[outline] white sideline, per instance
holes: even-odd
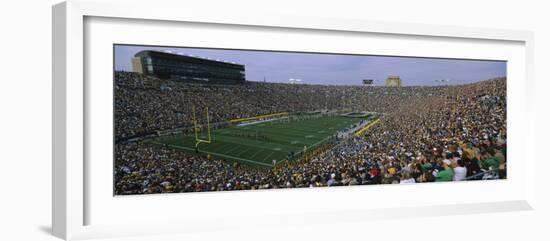
[[[210,154],[224,157],[229,158],[236,159],[242,161],[248,162],[260,165],[271,167],[273,167],[273,165],[271,165],[264,163],[254,161],[237,157],[232,156],[218,153],[206,151],[200,151],[202,152]],[[167,146],[178,149],[182,149],[186,150],[195,151],[194,149],[186,147],[174,145],[170,145],[170,144]],[[165,145],[164,144],[159,142],[154,141],[152,143],[161,145]]]

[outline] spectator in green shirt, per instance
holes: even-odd
[[[425,162],[427,163],[422,164],[422,170],[426,172],[427,171],[431,171],[432,169],[432,164],[429,162]]]
[[[454,172],[452,168],[451,167],[451,161],[447,159],[444,159],[442,163],[444,170],[437,172],[436,176],[435,177],[436,182],[451,181],[453,180]]]
[[[489,170],[494,170],[498,169],[500,164],[498,160],[495,156],[495,151],[492,149],[487,150],[489,151],[483,151],[482,154],[483,159],[482,164],[484,169]]]

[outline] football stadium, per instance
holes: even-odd
[[[459,84],[409,85],[397,75],[388,75],[384,85],[374,85],[371,79],[355,85],[306,84],[295,80],[287,83],[245,80],[245,65],[226,61],[147,50],[138,52],[131,59],[133,71],[114,71],[115,115],[114,125],[115,171],[114,195],[293,188],[486,180],[506,178],[506,77],[497,77]]]

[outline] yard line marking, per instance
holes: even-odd
[[[241,146],[238,145],[234,145],[236,146],[234,147],[225,153],[230,153],[236,149],[237,149]]]
[[[319,144],[329,139],[332,136],[327,136],[327,137],[311,145],[307,146],[306,147],[306,151],[313,147],[315,147]],[[295,155],[302,153],[305,150],[300,150],[302,151],[297,152]]]
[[[259,150],[255,153],[253,154],[255,155],[250,156],[250,159],[253,159],[257,154],[262,152],[264,150],[259,149],[261,150]]]
[[[205,153],[206,153],[214,155],[223,156],[221,157],[231,158],[243,161],[248,162],[254,163],[260,165],[269,166],[271,167],[272,165],[267,164],[246,159],[230,155],[223,154],[209,151],[201,150],[199,151]],[[176,148],[177,149],[182,149],[191,151],[195,151],[195,149],[182,146],[169,144],[168,147]],[[156,142],[158,141],[154,141],[151,143],[161,145],[165,145],[164,143]]]
[[[238,153],[237,156],[239,156],[243,153],[249,150],[251,148],[247,147],[245,148],[244,149],[244,150]]]
[[[218,149],[222,149],[226,147],[227,145],[231,145],[231,143],[228,143],[222,142],[222,144],[217,144],[220,142],[216,142],[218,143],[215,143],[209,146],[217,146],[214,148]]]
[[[220,138],[214,137],[213,140],[216,141],[220,141],[228,143],[238,143],[238,145],[243,146],[254,148],[260,148],[271,151],[274,149],[272,147],[268,147],[266,146],[273,145],[274,143],[255,140],[253,141],[254,143],[249,142],[245,139],[230,137],[226,137]],[[295,147],[284,144],[278,143],[276,143],[280,148],[295,148]]]
[[[218,137],[213,137],[212,140],[214,141],[218,141],[234,143],[239,143],[239,145],[248,146],[255,148],[259,148],[270,149],[271,151],[271,148],[266,148],[262,146],[273,144],[272,143],[274,142],[267,141],[253,140],[240,138],[236,137],[220,136]],[[291,148],[293,147],[285,144],[279,143],[277,144],[280,146],[282,146],[286,148]],[[262,143],[262,145],[258,147],[258,143]],[[287,139],[283,139],[284,142]],[[250,143],[251,141],[256,143]]]
[[[264,161],[270,157],[274,152],[272,152],[267,156],[262,160]]]

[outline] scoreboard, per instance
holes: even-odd
[[[373,85],[374,80],[372,79],[363,79],[363,85],[367,85],[368,86]]]

